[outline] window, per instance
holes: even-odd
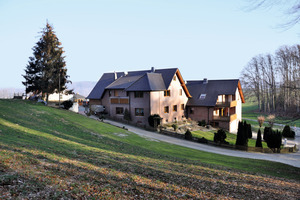
[[[164,109],[164,113],[169,113],[169,106],[165,106]]]
[[[137,98],[143,98],[143,92],[137,91],[135,92],[134,93],[134,97]]]
[[[142,108],[135,108],[135,116],[144,116],[144,109]]]
[[[165,90],[164,93],[165,98],[166,96],[170,96],[170,90]]]
[[[113,92],[109,91],[109,97],[113,94],[111,93]]]
[[[173,105],[173,111],[177,112],[177,105]]]
[[[179,95],[182,96],[182,89],[179,89]]]
[[[174,81],[176,81],[176,74],[173,78]]]
[[[204,100],[206,96],[206,94],[201,94],[199,97],[200,100]]]
[[[194,108],[190,108],[190,114],[194,114]]]
[[[184,104],[181,104],[181,110],[184,110]]]
[[[122,114],[123,116],[124,111],[123,107],[116,107],[116,114]]]

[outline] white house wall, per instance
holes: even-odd
[[[158,114],[163,118],[162,122],[164,123],[168,122],[172,122],[176,120],[180,121],[184,118],[185,112],[184,114],[184,110],[181,109],[181,104],[184,104],[184,108],[185,108],[188,98],[185,93],[177,76],[176,74],[176,80],[172,80],[168,90],[170,90],[170,96],[164,96],[164,91],[151,92],[150,99],[151,114]],[[169,113],[165,113],[163,108],[167,106],[169,106]],[[172,110],[174,105],[177,105],[177,112]],[[182,90],[182,95],[180,95],[180,90]]]

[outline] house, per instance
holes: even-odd
[[[60,101],[62,102],[65,101],[69,100],[75,102],[81,102],[86,99],[85,98],[85,97],[77,93],[78,94],[67,94],[63,92],[62,93],[61,92],[59,97],[59,94],[60,93],[53,93],[49,95],[48,100],[50,102],[56,102],[56,103]]]
[[[240,82],[238,79],[228,80],[215,80],[189,81],[185,83],[178,68],[160,69],[151,68],[151,70],[135,71],[131,71],[127,73],[121,72],[104,73],[87,98],[89,101],[90,105],[101,105],[105,107],[105,110],[111,118],[118,119],[123,119],[126,108],[131,115],[132,123],[140,125],[148,126],[148,118],[150,115],[157,114],[162,118],[162,123],[180,121],[187,118],[197,121],[205,120],[206,123],[223,128],[232,132],[236,132],[238,127],[238,122],[242,120],[242,109],[241,105],[245,102]]]
[[[100,79],[87,98],[89,101],[90,105],[101,105],[105,106],[105,109],[109,116],[116,119],[123,119],[125,110],[126,108],[131,115],[132,123],[140,125],[148,126],[148,116],[155,114],[159,114],[162,119],[162,123],[178,121],[185,119],[185,110],[186,104],[191,96],[187,88],[178,68],[160,69],[151,68],[151,70],[135,71],[131,71],[125,74],[124,72],[105,73]]]
[[[238,122],[242,120],[242,105],[245,101],[240,82],[238,79],[228,80],[209,80],[205,79],[201,81],[188,81],[186,85],[192,97],[188,100],[187,105],[186,113],[187,117],[197,121],[205,120],[207,124],[210,124],[229,130],[229,132],[237,132],[238,126]]]

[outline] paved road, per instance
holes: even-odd
[[[117,126],[121,127],[125,126],[129,131],[134,133],[143,137],[157,140],[186,147],[203,151],[208,152],[225,155],[237,157],[257,159],[273,161],[282,163],[286,164],[300,168],[300,152],[294,153],[285,154],[255,153],[227,149],[193,142],[172,137],[167,136],[153,132],[149,131],[125,124],[106,119],[104,122]],[[92,119],[96,117],[91,116]]]

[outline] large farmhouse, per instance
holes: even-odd
[[[178,68],[158,69],[151,68],[151,70],[135,71],[131,71],[127,73],[122,72],[104,73],[87,98],[90,100],[90,105],[104,105],[106,111],[111,118],[118,119],[123,119],[126,108],[131,115],[132,123],[139,125],[143,125],[148,126],[148,118],[150,115],[157,114],[162,118],[162,123],[180,121],[189,118],[199,121],[203,120],[214,125],[219,126],[233,132],[237,129],[237,125],[232,125],[233,120],[237,121],[241,120],[241,102],[244,102],[241,88],[238,80],[227,81],[237,83],[234,90],[234,84],[228,85],[223,85],[224,88],[229,87],[228,90],[220,91],[213,87],[209,92],[203,89],[200,81],[194,81],[185,83]],[[220,118],[229,116],[230,120],[217,120],[217,114]],[[209,104],[202,104],[202,100],[206,100],[210,100]],[[208,81],[206,86],[211,85],[210,81]],[[222,108],[220,102],[225,102]],[[202,94],[206,94],[204,99]],[[232,102],[228,107],[228,102]],[[190,89],[192,92],[190,95]],[[235,117],[231,115],[235,114]]]

